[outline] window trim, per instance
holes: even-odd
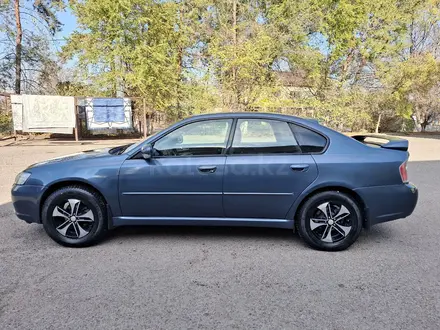
[[[170,158],[174,158],[197,157],[224,157],[227,149],[228,144],[230,137],[230,133],[232,130],[234,123],[234,118],[227,117],[229,118],[207,119],[203,119],[190,122],[180,125],[166,134],[159,137],[155,140],[151,142],[152,148],[160,140],[164,138],[175,131],[186,126],[193,124],[202,122],[215,121],[228,121],[232,124],[230,124],[228,133],[226,135],[226,143],[225,147],[220,154],[197,155],[187,155],[181,156],[177,155],[169,156],[157,156],[151,157],[155,159]],[[139,159],[138,154],[140,155],[141,151],[137,152],[131,159]]]
[[[227,156],[270,156],[276,156],[297,155],[302,155],[304,154],[293,130],[290,124],[294,122],[284,120],[269,118],[261,117],[249,118],[241,117],[237,117],[239,118],[234,118],[234,123],[231,127],[231,139],[230,144],[227,149]],[[233,141],[235,134],[235,130],[239,120],[244,120],[242,119],[255,120],[259,120],[274,121],[283,122],[287,124],[289,128],[292,132],[293,136],[298,144],[298,146],[300,150],[300,152],[292,153],[261,153],[237,154],[233,154],[232,151],[232,147]]]
[[[227,144],[227,146],[225,149],[225,155],[232,155],[231,153],[233,141],[235,133],[235,128],[236,130],[237,123],[240,118],[233,118],[233,123],[231,126],[231,128]]]
[[[232,122],[226,147],[221,154],[215,155],[184,156],[157,156],[153,158],[171,158],[194,157],[221,157],[228,156],[226,157],[235,156],[264,156],[268,155],[272,156],[301,155],[319,155],[323,154],[327,151],[330,144],[330,138],[326,134],[304,124],[296,122],[297,121],[275,118],[277,119],[262,116],[248,117],[243,117],[230,117],[214,119],[199,118],[190,122],[179,125],[165,134],[157,136],[156,139],[150,142],[152,146],[161,138],[178,129],[189,124],[205,121],[218,120],[232,120]],[[272,153],[262,154],[231,154],[231,148],[235,131],[236,125],[239,119],[254,119],[275,120],[287,123],[292,131],[299,146],[301,148],[295,131],[290,124],[292,124],[312,131],[320,135],[325,138],[326,144],[324,148],[321,152],[309,153],[294,153],[276,154]],[[143,159],[140,150],[129,157],[128,160],[135,159]]]
[[[293,121],[291,121],[290,123],[289,121],[289,126],[291,129],[301,149],[301,145],[297,137],[297,133],[294,128],[291,124],[302,127],[302,128],[307,129],[319,135],[325,139],[326,143],[322,151],[318,152],[302,152],[302,154],[309,155],[319,155],[324,154],[327,150],[329,146],[330,142],[330,140],[328,136],[312,128],[305,125],[303,125]]]

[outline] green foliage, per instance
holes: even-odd
[[[58,69],[54,56],[53,46],[51,43],[55,34],[60,31],[62,23],[57,18],[56,13],[64,8],[64,2],[61,0],[10,1],[0,0],[0,90],[13,91],[17,64],[17,52],[20,52],[21,58],[20,62],[21,74],[20,78],[22,92],[38,94],[43,93],[54,93],[53,85],[56,84]],[[15,11],[15,3],[19,3],[20,14],[20,18],[22,29],[22,38],[19,49],[16,44],[18,32]]]
[[[396,109],[399,115],[405,118],[412,116],[416,119],[416,124],[421,126],[420,129],[423,130],[440,114],[440,102],[439,98],[440,86],[440,63],[430,54],[413,56],[405,61],[399,62],[389,70],[385,80],[391,93],[389,98]]]
[[[60,86],[62,93],[89,94],[110,96],[122,91],[125,95],[146,97],[149,108],[166,111],[170,118],[177,119],[195,113],[224,110],[251,110],[282,111],[314,116],[328,125],[341,129],[374,129],[381,126],[381,120],[398,117],[408,119],[416,117],[419,123],[429,124],[437,114],[436,92],[439,79],[438,75],[440,34],[439,0],[376,1],[358,0],[271,0],[258,1],[238,0],[162,0],[74,0],[69,3],[80,27],[69,38],[61,56],[77,63],[76,79],[70,85]],[[298,97],[284,93],[285,83],[279,78],[280,72],[287,72],[300,79],[293,85],[306,91],[305,96]]]
[[[145,97],[153,108],[162,109],[169,105],[173,95],[177,69],[176,62],[176,50],[173,46],[176,37],[175,22],[175,16],[176,8],[175,4],[167,2],[159,3],[155,1],[125,0],[91,0],[89,1],[71,1],[72,10],[78,17],[79,31],[73,33],[63,51],[63,57],[68,58],[75,58],[84,76],[91,72],[89,79],[103,94],[114,95],[121,91],[128,95]]]
[[[245,110],[258,98],[262,90],[274,84],[274,73],[271,67],[279,54],[279,48],[270,33],[270,26],[257,22],[262,12],[262,8],[258,7],[258,3],[245,1],[236,1],[236,12],[230,2],[217,3],[213,9],[213,14],[208,26],[212,32],[209,36],[209,44],[207,50],[210,60],[210,65],[221,88],[223,96],[223,107],[235,110]]]
[[[0,134],[2,134],[11,133],[13,129],[12,121],[12,117],[10,114],[0,113]]]

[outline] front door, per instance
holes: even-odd
[[[301,154],[301,150],[288,123],[281,121],[262,119],[238,119],[232,146],[227,158],[224,181],[224,202],[225,216],[233,218],[251,218],[284,219],[293,203],[305,188],[313,182],[317,176],[317,167],[311,155]]]
[[[120,202],[123,216],[130,217],[152,217],[179,218],[188,217],[192,218],[201,217],[223,217],[222,194],[223,177],[226,159],[225,150],[232,122],[231,118],[194,122],[181,127],[161,138],[153,144],[154,154],[153,158],[149,160],[139,159],[127,159],[120,169],[119,186]]]

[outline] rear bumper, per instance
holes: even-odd
[[[44,188],[43,186],[25,185],[14,185],[11,190],[11,196],[15,213],[19,219],[23,220],[29,223],[40,223],[39,204],[40,199]]]
[[[407,184],[403,184],[387,186],[382,186],[368,187],[355,189],[364,202],[367,208],[367,225],[369,226],[384,222],[407,217],[412,214],[416,206],[418,199],[418,190],[415,185],[408,183]]]

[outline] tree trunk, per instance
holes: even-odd
[[[414,52],[415,47],[414,36],[414,20],[412,20],[410,26],[410,41],[409,54],[409,58]]]
[[[181,100],[182,95],[181,88],[182,81],[183,55],[183,50],[181,46],[179,44],[178,51],[178,79],[176,87],[177,87],[176,96],[177,117],[180,121],[184,117],[180,100]]]
[[[179,120],[183,119],[183,112],[181,108],[181,99],[182,95],[181,90],[181,86],[183,78],[182,76],[183,68],[183,47],[181,44],[181,39],[179,39],[178,52],[178,71],[177,75],[176,94],[176,99],[177,117]],[[182,29],[183,21],[182,17],[184,13],[184,10],[183,10],[180,5],[178,10],[179,14],[179,32],[182,33]]]
[[[426,114],[426,113],[421,117],[424,119],[420,120],[420,122],[421,132],[425,132],[427,127],[427,126],[431,124],[433,120],[433,115],[430,113]]]
[[[118,82],[116,77],[114,75],[112,83],[112,94],[111,92],[112,97],[117,97]],[[114,60],[110,62],[110,70],[113,75],[115,74],[116,66],[116,57]]]
[[[366,59],[363,57],[362,57],[360,66],[359,67],[356,71],[353,83],[356,84],[359,80],[361,76],[363,69],[366,65],[367,63]]]
[[[375,133],[379,133],[379,130],[381,119],[382,114],[379,114],[378,119],[376,124]]]
[[[22,69],[21,71],[22,55],[22,30],[20,12],[20,4],[19,0],[14,0],[15,11],[16,27],[17,31],[16,32],[16,42],[15,71],[15,93],[20,95],[21,91],[21,75]]]
[[[150,127],[149,128],[150,134],[153,134],[154,126],[153,127],[154,123],[155,115],[156,114],[154,110],[151,115],[150,123]]]
[[[416,132],[420,132],[422,130],[421,126],[421,122],[422,122],[419,115],[418,116],[417,112],[414,112],[411,116],[412,119],[414,123],[414,127]]]
[[[233,0],[233,14],[232,12],[233,18],[232,25],[233,31],[233,37],[234,57],[234,62],[236,61],[237,56],[236,52],[237,42],[237,4],[236,0]],[[237,69],[234,63],[234,65],[232,68],[232,72],[233,88],[235,96],[234,105],[234,110],[237,110],[239,101],[238,90],[237,82],[236,77],[237,73]]]
[[[145,139],[148,135],[147,128],[147,124],[146,107],[146,103],[145,98],[142,98],[143,108],[143,121],[142,119],[143,127],[143,135]]]
[[[145,117],[146,123],[146,133],[148,137],[151,133],[150,128],[151,121],[151,117],[150,114],[147,114],[146,119]]]

